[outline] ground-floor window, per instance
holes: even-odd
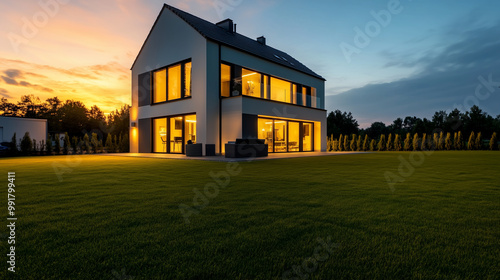
[[[269,153],[278,152],[306,152],[314,150],[313,141],[313,123],[302,121],[296,121],[264,118],[258,118],[258,135],[259,139],[264,139],[268,145]]]
[[[196,144],[196,115],[185,115],[183,116],[177,116],[158,118],[153,120],[153,152],[158,153],[171,153],[184,154],[184,148],[188,141]]]

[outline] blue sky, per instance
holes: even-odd
[[[266,36],[268,44],[293,56],[322,76],[326,78],[327,110],[351,111],[363,128],[376,121],[392,122],[397,117],[414,116],[430,118],[436,110],[467,109],[476,104],[494,116],[500,114],[500,18],[498,14],[500,2],[489,0],[469,1],[379,0],[371,1],[349,0],[325,1],[271,0],[166,0],[167,3],[215,23],[226,18],[232,18],[237,24],[237,32],[252,38]],[[57,95],[62,99],[72,98],[82,100],[90,106],[95,104],[108,111],[130,101],[130,67],[162,6],[165,1],[114,0],[108,1],[86,0],[45,0],[41,1],[2,1],[0,5],[2,11],[0,37],[7,38],[0,46],[0,95],[14,101],[24,94],[35,94],[43,99]],[[45,11],[40,3],[53,3],[52,13],[47,13],[47,21],[37,25],[37,30],[14,46],[11,34],[21,35],[27,20],[33,23],[33,17]]]

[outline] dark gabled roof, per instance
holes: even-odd
[[[237,33],[236,32],[232,33],[210,22],[183,11],[169,5],[165,4],[159,16],[160,18],[162,11],[166,8],[173,12],[192,27],[205,38],[215,41],[221,44],[229,46],[262,58],[284,66],[304,73],[323,80],[325,79],[286,53],[266,45],[264,45],[252,39]]]

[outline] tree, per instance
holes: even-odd
[[[77,154],[77,150],[79,143],[79,138],[77,136],[73,136],[72,139],[72,146],[73,154]]]
[[[68,154],[70,149],[71,149],[71,143],[70,138],[67,132],[66,132],[64,136],[63,143],[63,152],[66,156]]]
[[[341,134],[339,138],[338,145],[338,151],[342,151],[344,150],[343,147],[343,135]],[[115,138],[115,142],[116,144],[116,140]]]
[[[373,122],[370,127],[366,129],[366,132],[370,138],[374,139],[375,138],[379,138],[380,135],[388,133],[388,129],[389,130],[384,123],[380,122]]]
[[[438,133],[434,133],[433,136],[433,150],[438,150],[439,148],[439,135]]]
[[[88,125],[87,130],[91,131],[93,130],[106,131],[106,118],[104,114],[101,109],[97,106],[93,105],[89,111],[88,114]]]
[[[21,146],[20,144],[21,151],[24,155],[28,155],[31,153],[32,149],[32,140],[31,140],[29,132],[26,132],[23,137],[21,141]]]
[[[55,134],[55,146],[54,150],[56,155],[59,155],[61,151],[60,140],[61,140],[59,134]]]
[[[344,140],[343,147],[344,151],[349,151],[350,149],[349,144],[349,140],[348,135],[346,135],[344,136]]]
[[[418,151],[419,147],[419,138],[418,133],[415,133],[413,139],[412,143],[413,149],[413,151]]]
[[[448,132],[446,135],[445,142],[445,149],[448,150],[452,150],[453,146],[453,143],[451,139],[451,133]]]
[[[369,146],[369,150],[371,151],[375,151],[376,141],[373,139],[372,139]]]
[[[110,113],[108,117],[108,132],[111,133],[116,136],[121,134],[124,135],[129,133],[129,129],[130,115],[129,116],[130,107],[129,105],[125,105],[120,108],[120,109]],[[119,141],[115,141],[116,144]],[[331,133],[327,133],[327,135],[329,134]]]
[[[482,150],[482,137],[481,132],[478,132],[474,143],[474,146],[476,150]]]
[[[93,153],[96,154],[97,152],[99,143],[97,142],[99,141],[97,135],[97,133],[92,133],[91,140],[91,144]]]
[[[333,134],[336,139],[339,135],[344,134],[348,135],[350,134],[354,134],[358,133],[358,129],[359,125],[350,112],[349,113],[345,112],[342,113],[339,109],[329,113],[327,119],[327,135],[331,135]]]
[[[457,146],[458,142],[458,132],[456,132],[454,133],[453,144],[453,149],[458,150]]]
[[[462,150],[463,148],[463,137],[461,131],[458,131],[457,138],[456,149],[458,150]]]
[[[493,132],[492,136],[490,140],[489,145],[490,150],[495,150],[496,146],[497,139],[497,135],[496,132]]]
[[[87,134],[85,134],[83,138],[83,144],[82,148],[83,150],[81,151],[85,150],[87,154],[89,154],[91,149],[90,144],[89,135]]]
[[[401,151],[402,149],[401,141],[400,136],[401,135],[397,134],[395,135],[394,144],[394,150],[397,151]]]
[[[62,131],[67,131],[71,135],[75,136],[76,135],[81,135],[85,129],[87,124],[87,117],[88,111],[86,107],[82,102],[78,101],[71,100],[67,100],[62,106],[59,110],[60,114],[61,126]]]
[[[412,144],[411,138],[411,134],[409,133],[407,133],[406,138],[404,141],[404,151],[410,151],[411,147],[411,142]]]
[[[45,141],[43,140],[42,139],[39,143],[39,150],[41,155],[43,155],[45,152]]]
[[[445,141],[444,133],[441,131],[439,135],[438,146],[438,150],[444,150],[444,139]]]
[[[111,133],[107,135],[107,138],[105,144],[106,151],[107,153],[111,153],[114,152],[113,149],[113,139],[112,141],[113,135]],[[332,150],[334,150],[332,146],[331,149]],[[333,145],[333,143],[330,144]]]
[[[369,140],[368,135],[365,135],[365,138],[364,138],[362,150],[364,151],[368,151],[369,149]]]
[[[469,138],[467,145],[467,149],[470,150],[474,150],[474,142],[476,138],[474,132],[475,131],[472,131]]]
[[[356,142],[357,144],[357,139],[356,134],[352,134],[352,138],[350,142],[350,147],[351,151],[356,151],[357,149]]]
[[[120,152],[124,153],[129,152],[129,140],[128,133],[127,133],[120,137],[121,141],[120,142]]]
[[[38,151],[38,147],[36,139],[32,139],[32,152],[36,154]]]
[[[427,135],[428,134],[424,133],[421,140],[421,145],[420,149],[423,151],[424,151],[428,150],[428,146],[427,143],[428,145],[427,141],[428,143]]]
[[[10,154],[14,156],[16,156],[18,154],[18,150],[17,143],[16,133],[15,132],[11,140],[10,150]]]
[[[395,148],[393,147],[394,145],[392,137],[392,134],[390,133],[387,139],[387,151],[391,151]]]
[[[385,136],[383,133],[380,137],[377,147],[377,150],[380,151],[384,151],[386,147]]]
[[[53,148],[52,143],[52,138],[50,134],[48,134],[47,137],[46,149],[48,154],[51,155],[52,153]]]
[[[361,135],[357,137],[356,150],[357,151],[361,151],[362,149],[362,139]]]
[[[0,100],[0,115],[5,116],[20,116],[22,115],[18,114],[18,108],[16,104],[8,102],[8,100],[4,97],[3,96]]]

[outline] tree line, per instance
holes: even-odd
[[[339,139],[334,139],[333,136],[328,137],[327,146],[327,151],[421,151],[432,150],[436,151],[443,150],[500,150],[500,143],[498,142],[497,133],[493,132],[489,141],[483,138],[481,132],[476,133],[472,131],[466,142],[461,131],[453,133],[449,132],[445,133],[442,131],[427,135],[426,133],[420,135],[417,133],[413,134],[407,133],[404,141],[398,133],[394,135],[390,133],[387,137],[384,133],[377,139],[372,139],[366,134],[363,136],[355,134],[350,135],[340,135]]]
[[[94,105],[89,109],[83,102],[75,100],[68,100],[64,102],[57,97],[49,98],[42,102],[39,98],[32,95],[23,95],[17,103],[11,103],[5,98],[0,98],[0,116],[22,117],[26,118],[47,119],[48,129],[47,142],[32,140],[28,132],[22,136],[13,135],[10,150],[11,155],[22,154],[53,154],[113,152],[129,152],[129,105],[125,105],[106,116],[98,106]]]
[[[468,136],[467,140],[472,137],[472,142],[479,137],[485,141],[490,140],[500,132],[500,115],[494,118],[481,110],[478,106],[474,105],[467,111],[463,113],[456,108],[449,113],[442,111],[435,112],[431,120],[424,118],[413,117],[397,118],[392,124],[388,125],[382,122],[373,122],[370,127],[363,129],[359,129],[359,124],[349,111],[349,113],[338,110],[330,112],[327,118],[327,126],[329,149],[333,151],[334,147],[333,142],[337,142],[336,149],[339,150],[379,150],[378,146],[380,142],[384,143],[391,142],[389,148],[382,146],[382,150],[397,150],[397,145],[401,144],[404,151],[406,140],[410,139],[413,148],[413,139],[420,139],[415,141],[419,143],[424,143],[426,149],[444,150],[447,146],[441,147],[440,143],[446,144],[446,139],[450,139],[452,143],[450,149],[454,149],[459,150],[469,148],[468,144],[470,141],[463,141],[465,146],[459,145],[455,145],[455,138]],[[356,135],[355,149],[351,148],[352,135]],[[488,148],[487,144],[483,143],[476,149],[484,149]],[[437,140],[432,143],[427,138],[435,139],[437,133]],[[370,149],[370,143],[375,140],[373,149]],[[348,141],[347,149],[344,143],[347,135]],[[363,146],[365,138],[370,140]],[[361,144],[357,146],[359,138],[361,138]],[[493,149],[499,148],[493,143]],[[405,150],[416,150],[414,148]],[[441,134],[443,139],[440,142]]]

